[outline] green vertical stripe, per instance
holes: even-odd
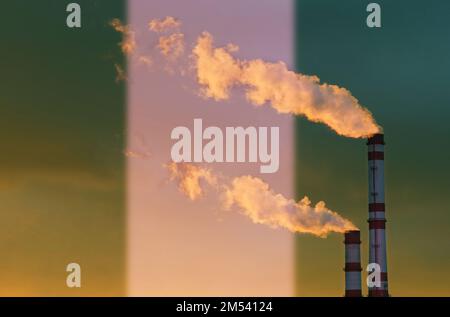
[[[125,140],[125,83],[115,84],[114,63],[124,64],[124,59],[117,47],[121,37],[107,25],[113,17],[125,18],[125,1],[99,1],[79,0],[82,12],[82,29],[69,29],[66,25],[66,6],[70,1],[20,1],[2,2],[2,26],[0,33],[2,44],[0,55],[2,66],[0,104],[0,143],[2,151],[0,159],[0,277],[0,295],[125,295],[125,159],[122,153]],[[82,272],[82,289],[67,289],[65,266],[71,262],[80,263]]]

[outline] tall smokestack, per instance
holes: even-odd
[[[358,230],[345,231],[345,241],[344,239],[345,247],[345,269],[344,267],[345,275],[345,297],[362,297],[361,286],[361,269],[362,271],[360,260],[360,231]]]
[[[386,257],[385,218],[384,176],[384,134],[376,134],[369,138],[367,143],[368,147],[368,161],[369,169],[368,173],[369,187],[369,221],[369,263],[375,263],[379,265],[381,269],[381,282],[380,287],[369,287],[369,296],[376,297],[388,296],[387,261]]]

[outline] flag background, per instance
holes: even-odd
[[[205,1],[77,0],[82,9],[82,29],[69,29],[66,25],[66,2],[61,0],[15,1],[2,2],[3,26],[0,30],[2,71],[0,86],[0,296],[249,295],[343,296],[343,238],[335,233],[325,240],[303,235],[295,236],[254,224],[240,215],[220,214],[207,199],[197,204],[186,201],[168,181],[159,165],[169,160],[170,128],[191,124],[194,117],[204,117],[206,125],[281,125],[282,142],[280,174],[264,176],[275,191],[300,198],[307,194],[314,201],[323,200],[362,229],[363,264],[367,263],[367,161],[365,141],[341,138],[325,127],[299,118],[294,120],[268,109],[253,109],[238,92],[230,101],[219,104],[197,98],[193,82],[178,81],[168,74],[142,71],[127,63],[118,46],[122,36],[107,24],[114,18],[137,25],[144,33],[147,20],[172,15],[182,18],[190,44],[204,29],[212,32],[219,46],[232,42],[242,47],[237,56],[248,59],[282,60],[299,72],[318,75],[323,81],[347,88],[370,110],[386,132],[386,190],[388,258],[390,292],[394,296],[450,296],[450,229],[448,148],[450,91],[447,86],[450,79],[449,2],[436,0],[378,1],[382,8],[382,29],[370,29],[365,25],[367,1],[296,0],[292,1]],[[124,152],[139,145],[143,135],[158,161],[153,162],[125,157]],[[67,263],[78,262],[82,269],[82,289],[66,288]],[[231,175],[257,172],[256,166],[214,166]],[[129,71],[129,80],[116,82],[115,63]]]
[[[2,151],[0,157],[0,296],[18,296],[125,295],[125,159],[123,155],[125,133],[125,85],[115,83],[114,63],[125,63],[117,47],[120,36],[112,31],[107,24],[113,17],[126,18],[124,1],[77,1],[82,9],[82,29],[69,29],[66,25],[66,1],[49,0],[41,1],[18,0],[2,2],[2,18],[0,59],[2,64],[0,103],[0,142]],[[82,272],[82,288],[69,289],[66,285],[66,265],[72,262],[80,263]]]

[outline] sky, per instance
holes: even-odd
[[[238,212],[222,210],[214,194],[192,202],[180,192],[162,165],[170,161],[170,131],[177,126],[192,126],[194,118],[202,118],[205,126],[280,126],[280,170],[273,174],[259,174],[259,164],[210,164],[214,171],[230,177],[248,174],[262,178],[278,193],[299,199],[307,194],[313,202],[322,200],[361,229],[363,268],[367,263],[367,150],[364,139],[343,138],[324,125],[282,114],[267,106],[257,108],[245,100],[243,87],[233,89],[232,98],[222,101],[202,98],[192,69],[186,68],[182,76],[176,65],[169,63],[157,52],[158,36],[148,30],[148,20],[170,16],[180,19],[188,53],[203,30],[211,33],[217,46],[233,43],[241,48],[232,54],[241,59],[263,59],[270,62],[284,61],[289,68],[348,89],[369,110],[385,131],[385,167],[389,289],[392,296],[450,296],[450,233],[449,176],[448,123],[450,51],[448,19],[450,4],[443,1],[376,1],[382,6],[382,29],[367,29],[365,6],[372,1],[288,0],[207,1],[79,0],[82,10],[82,29],[67,29],[65,4],[59,0],[31,1],[17,0],[3,4],[5,28],[0,29],[0,34],[8,49],[1,50],[2,70],[0,102],[0,142],[4,154],[0,158],[0,252],[4,255],[0,264],[0,295],[43,296],[203,295],[232,296],[342,296],[344,292],[344,248],[342,235],[334,233],[325,239],[257,224]],[[115,17],[136,30],[137,46],[153,58],[150,66],[123,55],[118,44],[123,37],[108,24]],[[82,270],[82,289],[66,288],[66,264],[77,261]],[[117,68],[125,69],[126,80],[117,80]]]
[[[292,159],[293,147],[293,120],[288,116],[278,116],[272,109],[256,109],[246,103],[244,97],[238,94],[230,100],[219,102],[198,97],[198,85],[191,74],[185,77],[160,71],[156,66],[150,70],[139,63],[129,62],[128,101],[129,149],[142,150],[142,138],[151,155],[149,159],[128,159],[128,290],[130,295],[142,295],[243,296],[247,295],[288,296],[293,293],[294,268],[293,255],[293,235],[287,232],[257,225],[235,212],[223,211],[213,194],[192,203],[179,192],[176,186],[168,181],[168,172],[161,166],[171,161],[170,150],[175,141],[170,139],[171,130],[178,126],[186,126],[193,130],[193,118],[202,118],[204,126],[244,126],[279,126],[281,159],[279,172],[272,174],[259,175],[259,164],[243,163],[215,163],[210,166],[215,172],[231,176],[250,174],[261,176],[276,190],[288,196],[293,196],[293,163]],[[136,31],[138,46],[152,45],[159,38],[147,30],[147,24],[151,19],[173,16],[181,21],[187,50],[191,50],[197,37],[204,31],[209,31],[220,46],[232,43],[241,47],[238,55],[242,58],[262,57],[269,60],[284,60],[290,63],[293,57],[293,18],[291,2],[253,1],[196,1],[183,4],[178,1],[130,1],[129,22]],[[166,62],[150,50],[157,66]]]

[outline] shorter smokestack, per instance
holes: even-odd
[[[360,231],[358,230],[345,231],[345,241],[344,239],[345,247],[345,269],[344,267],[345,275],[345,297],[362,297],[361,284],[361,272],[362,270],[360,260]]]

